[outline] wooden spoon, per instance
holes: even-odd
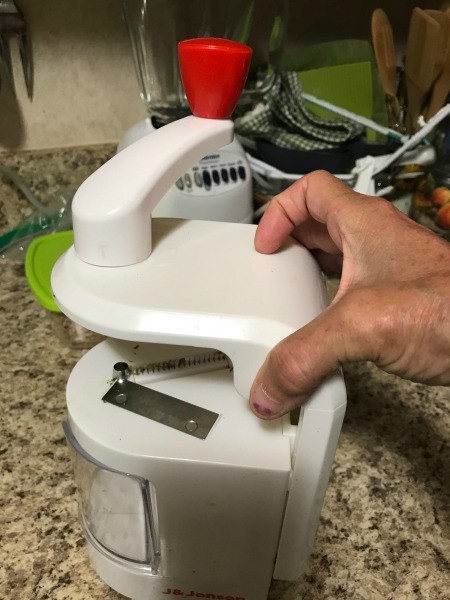
[[[372,13],[371,26],[372,43],[376,60],[378,71],[382,86],[386,96],[386,102],[390,126],[394,128],[399,127],[400,115],[400,109],[396,94],[397,94],[396,67],[396,55],[392,27],[386,14],[382,9],[378,8]]]
[[[447,44],[443,44],[442,55],[442,67],[435,81],[425,113],[426,120],[429,120],[444,104],[450,92],[450,8],[445,13],[441,13],[443,20],[441,18],[441,28]],[[434,13],[439,11],[429,11]]]
[[[418,118],[421,113],[425,100],[433,85],[433,78],[441,41],[441,27],[439,23],[422,9],[415,7],[411,17],[406,48],[405,63],[405,78],[407,93],[407,123],[410,132],[416,131],[418,127]]]
[[[371,26],[372,41],[380,79],[385,93],[391,95],[396,95],[396,56],[392,29],[388,18],[386,14],[382,9],[378,8],[372,13]]]

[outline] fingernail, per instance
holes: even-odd
[[[252,395],[252,406],[255,411],[260,415],[264,417],[268,417],[277,415],[280,411],[282,406],[280,402],[271,397],[261,382],[256,387]]]

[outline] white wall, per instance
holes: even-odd
[[[35,77],[34,101],[29,101],[26,95],[17,50],[13,45],[15,62],[14,69],[17,86],[17,97],[11,94],[5,81],[0,96],[0,148],[50,148],[116,141],[129,126],[144,114],[134,73],[125,26],[121,20],[120,0],[16,0],[29,22],[33,46]]]

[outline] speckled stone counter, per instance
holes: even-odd
[[[365,363],[345,368],[349,400],[348,408],[309,568],[302,579],[292,584],[274,583],[270,595],[271,600],[375,599],[386,600],[422,599],[443,600],[450,597],[449,538],[450,487],[450,389],[416,385],[388,375]],[[1,263],[0,314],[2,381],[0,388],[0,459],[1,463],[0,502],[0,598],[16,600],[113,600],[121,597],[103,584],[89,566],[82,532],[77,520],[76,491],[61,425],[65,415],[65,385],[69,372],[83,352],[57,339],[47,314],[33,298],[27,286],[22,264],[6,260]],[[1,163],[17,169],[44,202],[76,188],[82,180],[113,152],[111,146],[44,153],[0,154]],[[33,212],[19,193],[0,177],[0,233],[4,233]]]

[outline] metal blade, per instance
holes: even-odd
[[[218,414],[203,408],[183,401],[179,399],[132,382],[126,379],[118,379],[103,397],[104,401],[126,410],[150,419],[189,435],[204,440],[219,417]]]

